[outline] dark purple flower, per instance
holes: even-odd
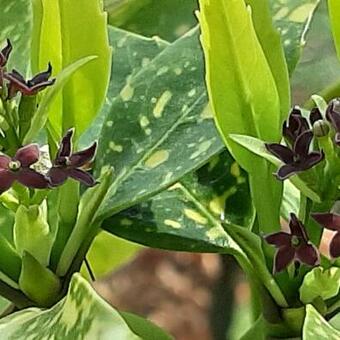
[[[16,92],[20,92],[25,96],[29,96],[36,95],[40,91],[44,89],[48,86],[53,85],[56,79],[49,80],[52,73],[52,67],[49,62],[47,70],[38,74],[31,79],[27,81],[24,78],[20,73],[13,69],[12,72],[4,74],[4,78],[9,81],[8,88],[8,98],[12,98],[18,93]]]
[[[330,243],[330,247],[329,249],[330,255],[334,258],[339,257],[340,255],[340,215],[332,213],[313,213],[312,216],[319,224],[326,228],[337,232],[333,237]]]
[[[84,171],[84,167],[90,163],[95,156],[96,151],[97,147],[97,143],[95,142],[88,148],[78,152],[72,154],[72,137],[75,129],[69,129],[63,138],[59,147],[56,158],[53,163],[53,166],[48,173],[50,179],[53,186],[57,186],[63,184],[69,176],[70,177],[79,181],[87,186],[94,186],[96,183],[95,179],[88,173]]]
[[[35,144],[30,144],[17,150],[16,155],[12,158],[6,155],[0,155],[0,193],[7,191],[12,185],[15,180],[27,187],[32,188],[43,189],[49,187],[49,180],[43,175],[30,168],[30,166],[37,162],[39,159],[40,154],[38,146]]]
[[[294,143],[298,136],[302,134],[304,132],[310,129],[307,119],[302,116],[301,111],[298,107],[294,107],[290,113],[288,120],[287,122],[287,120],[283,123],[282,132],[283,136],[286,137],[287,141],[291,144],[295,144]]]
[[[3,76],[5,67],[9,58],[10,54],[12,50],[12,46],[10,41],[11,40],[7,39],[7,44],[0,52],[0,86],[2,86],[3,82]]]
[[[291,218],[289,225],[290,233],[282,232],[273,233],[265,237],[265,239],[269,244],[273,245],[278,249],[275,255],[273,271],[275,273],[279,272],[286,268],[292,261],[303,263],[310,266],[318,265],[320,260],[318,250],[314,245],[310,243],[303,224],[297,219],[296,215],[292,213],[290,216]]]
[[[336,145],[340,146],[340,99],[338,98],[334,98],[336,99],[331,100],[327,108],[326,113],[326,118],[331,124],[335,130],[336,132],[335,137],[335,141]]]
[[[321,161],[324,157],[323,151],[314,151],[310,152],[309,150],[313,135],[312,131],[308,130],[299,135],[294,142],[292,149],[286,146],[279,144],[275,143],[271,143],[265,144],[266,148],[270,152],[286,164],[281,166],[276,174],[278,179],[283,180],[298,172],[300,172],[309,169]]]

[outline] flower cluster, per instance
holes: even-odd
[[[64,183],[69,177],[79,181],[87,186],[94,186],[96,183],[95,179],[87,172],[83,169],[94,159],[97,147],[97,142],[93,143],[90,147],[81,151],[72,153],[72,137],[75,130],[71,129],[67,131],[60,144],[56,157],[52,163],[52,166],[45,175],[30,167],[38,162],[40,157],[40,151],[37,144],[30,144],[20,148],[12,158],[4,154],[0,156],[0,194],[8,190],[12,185],[16,181],[29,188],[40,189],[56,187]]]
[[[322,145],[320,139],[327,138],[331,146],[328,152],[334,153],[333,156],[337,155],[336,147],[340,145],[340,98],[335,98],[329,102],[324,117],[317,108],[312,109],[309,115],[309,119],[304,117],[301,110],[297,108],[293,109],[290,114],[288,120],[284,122],[282,132],[286,145],[274,143],[266,144],[267,150],[277,157],[284,163],[278,170],[276,174],[277,178],[281,180],[286,179],[292,175],[309,169],[323,160],[325,156],[324,151],[319,149],[313,150],[311,146],[316,147],[317,144]],[[280,232],[268,235],[264,238],[268,243],[278,248],[274,261],[274,272],[279,272],[286,268],[293,261],[312,266],[319,264],[319,254],[317,249],[309,240],[305,228],[295,215],[291,213],[291,219],[289,225],[290,233]],[[340,214],[332,212],[311,213],[311,217],[323,227],[331,230],[335,232],[329,246],[329,253],[332,258],[340,257]],[[312,143],[313,137],[317,137],[318,143]]]
[[[12,46],[10,40],[7,40],[7,44],[0,52],[0,87],[3,88],[5,81],[7,86],[7,99],[11,99],[19,92],[24,96],[31,96],[35,95],[40,91],[44,89],[48,86],[53,85],[56,79],[50,79],[52,72],[52,67],[49,63],[46,71],[39,73],[32,78],[26,81],[24,77],[16,70],[14,68],[11,72],[7,72],[6,67],[10,54],[12,50]]]

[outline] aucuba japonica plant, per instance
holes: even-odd
[[[224,224],[224,228],[240,247],[250,263],[250,268],[238,261],[254,285],[253,295],[260,299],[256,323],[244,337],[269,338],[301,337],[305,339],[321,339],[337,338],[340,334],[329,325],[317,331],[321,321],[325,323],[340,312],[339,277],[333,274],[340,272],[338,258],[340,254],[338,201],[339,197],[339,160],[340,100],[325,92],[328,102],[318,95],[313,95],[308,107],[295,106],[290,110],[289,70],[277,29],[273,24],[265,1],[209,1],[201,0],[199,18],[202,31],[201,40],[205,55],[206,80],[215,121],[227,147],[239,164],[248,172],[251,195],[257,216],[247,231]],[[340,12],[340,8],[335,1],[328,1],[329,10],[336,46],[339,51],[339,26],[336,21]],[[326,241],[323,237],[323,227],[336,232],[331,239],[326,254],[319,250]],[[297,190],[297,201],[287,204],[295,210],[285,210],[286,201],[291,199],[290,190]],[[331,294],[323,292],[322,281],[326,279],[333,290]]]
[[[242,339],[288,338],[295,337],[306,339],[336,338],[340,335],[332,320],[339,312],[340,269],[339,264],[339,174],[340,92],[333,86],[305,103],[292,100],[290,79],[299,62],[303,42],[317,7],[317,0],[284,3],[280,0],[199,0],[198,25],[172,43],[159,39],[149,39],[108,25],[100,0],[35,0],[22,10],[23,2],[8,0],[4,4],[6,19],[15,8],[14,22],[22,22],[22,37],[31,44],[23,44],[6,20],[0,20],[0,146],[0,251],[0,295],[10,302],[0,323],[0,338],[53,338],[73,339],[80,336],[86,339],[168,339],[172,337],[145,320],[108,306],[78,273],[82,267],[96,274],[100,247],[112,249],[112,258],[118,255],[110,234],[150,247],[183,251],[227,254],[234,257],[247,275],[252,295],[252,325]],[[338,25],[339,8],[336,1],[329,0],[329,7],[335,43],[338,49],[340,33]],[[110,23],[120,21],[127,12],[110,13]],[[327,244],[322,234],[326,228],[334,232]],[[110,266],[111,257],[105,253],[102,263]],[[318,72],[306,72],[309,82]],[[132,6],[132,2],[121,1],[120,6]]]

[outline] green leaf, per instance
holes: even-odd
[[[262,21],[266,24],[262,29],[260,18],[255,14],[257,25],[253,26],[253,18],[251,10],[247,10],[246,4],[242,1],[215,1],[214,3],[200,0],[200,21],[202,33],[201,41],[205,54],[208,93],[213,109],[216,124],[226,145],[239,164],[250,173],[250,184],[254,203],[258,216],[259,224],[262,231],[267,233],[277,229],[279,224],[279,209],[281,198],[281,183],[272,179],[270,167],[261,159],[256,157],[247,150],[234,143],[229,137],[230,134],[247,134],[268,141],[278,141],[281,133],[282,114],[281,109],[286,110],[289,105],[289,89],[286,83],[286,77],[280,77],[278,72],[276,79],[280,84],[282,104],[275,80],[263,49],[257,37],[256,28],[260,26],[259,36],[265,29],[274,34],[270,20],[268,8],[266,8],[267,20]],[[287,74],[280,45],[275,43],[276,47],[280,47],[279,51],[270,52],[268,46],[273,40],[273,36],[263,35],[262,44],[265,48],[274,68],[279,66],[282,73],[282,64]],[[262,14],[259,4],[254,3],[254,13]]]
[[[280,100],[274,78],[256,34],[256,30],[253,24],[252,14],[243,1],[220,1],[211,2],[200,0],[200,21],[202,33],[202,44],[205,54],[208,90],[218,128],[226,144],[242,166],[248,169],[255,165],[248,159],[246,151],[238,146],[231,143],[228,138],[229,134],[247,134],[268,141],[278,141],[281,131]],[[240,32],[239,27],[244,27]]]
[[[195,29],[168,47],[138,73],[127,81],[119,96],[115,98],[112,104],[110,115],[107,117],[101,133],[95,170],[97,174],[108,165],[112,165],[115,170],[115,178],[100,212],[100,216],[109,216],[130,206],[162,190],[191,170],[198,167],[213,155],[220,151],[223,147],[215,129],[207,103],[204,82],[202,56],[198,40],[198,31]],[[181,153],[176,152],[181,146]]]
[[[231,253],[244,259],[244,253],[256,263],[256,271],[260,273],[260,279],[264,279],[264,284],[274,290],[278,293],[271,275],[265,265],[264,257],[262,252],[260,239],[253,235],[245,228],[233,226],[228,223],[236,221],[245,223],[248,228],[252,225],[253,213],[245,175],[226,152],[219,157],[215,157],[203,168],[198,170],[195,175],[188,175],[172,187],[153,198],[149,201],[124,211],[103,222],[103,228],[117,235],[148,246],[173,250],[183,250],[195,252],[210,252]],[[278,295],[279,303],[285,304],[284,297]],[[220,223],[225,221],[228,225],[224,230]],[[240,243],[244,248],[241,252]]]
[[[15,0],[0,0],[0,7],[2,10],[0,14],[0,44],[4,43],[7,38],[10,39],[14,47],[9,61],[8,68],[14,67],[25,74],[29,67],[30,45],[31,23],[31,19],[32,13],[30,0],[23,0],[19,1]]]
[[[43,266],[28,252],[24,251],[22,258],[22,270],[20,275],[19,284],[20,288],[30,299],[36,303],[41,307],[47,307],[51,305],[56,302],[61,289],[61,283],[59,279],[52,271],[47,268]],[[35,281],[39,278],[39,284]]]
[[[132,256],[133,258],[141,248],[139,245],[135,244],[114,236],[104,231],[100,232],[92,243],[89,251],[86,256],[86,257],[90,264],[94,274],[96,278],[102,277],[119,268],[131,260]],[[87,271],[83,268],[84,273]]]
[[[337,295],[340,289],[340,268],[332,267],[328,269],[324,269],[320,267],[317,267],[305,275],[303,282],[299,290],[300,292],[300,300],[305,304],[312,303],[315,298],[320,297],[324,300],[326,300]]]
[[[251,7],[252,14],[252,18],[257,37],[258,39],[269,66],[275,82],[280,102],[281,119],[285,119],[290,106],[290,89],[288,69],[286,61],[279,31],[273,26],[272,18],[272,14],[268,5],[268,1],[258,0],[246,0],[246,4]]]
[[[97,57],[92,56],[88,56],[77,61],[68,66],[58,74],[55,84],[47,90],[42,99],[37,110],[32,119],[30,128],[26,134],[24,139],[23,144],[26,144],[32,141],[41,130],[47,122],[48,116],[50,109],[53,105],[57,99],[58,94],[61,92],[73,75],[85,65]]]
[[[338,340],[340,337],[340,332],[331,326],[318,312],[312,305],[306,305],[306,314],[305,321],[303,327],[303,340]]]
[[[288,0],[283,2],[280,0],[270,0],[274,23],[281,35],[281,39],[285,50],[285,54],[290,75],[292,75],[299,60],[302,50],[305,46],[307,37],[310,38],[308,31],[317,8],[320,2],[319,0],[300,0],[302,1]]]
[[[103,227],[110,232],[119,236],[148,246],[173,250],[189,250],[199,252],[224,252],[223,248],[228,246],[229,237],[220,225],[221,221],[225,220],[234,223],[238,223],[250,228],[252,224],[254,212],[250,198],[246,175],[233,160],[227,152],[223,152],[222,154],[214,157],[206,165],[195,172],[187,175],[178,183],[149,200],[113,216],[104,222]]]
[[[58,134],[73,126],[79,136],[90,124],[100,109],[104,101],[109,80],[110,63],[111,53],[108,42],[106,19],[106,15],[102,10],[101,0],[82,0],[77,2],[65,0],[33,0],[34,22],[32,48],[32,68],[34,72],[45,68],[47,63],[51,62],[54,67],[54,74],[58,74],[63,69],[80,59],[93,55],[98,58],[77,72],[63,89],[62,94],[50,109],[49,116],[52,126]]]
[[[98,296],[89,283],[78,274],[75,274],[72,279],[67,296],[60,302],[50,309],[46,310],[42,310],[35,308],[30,308],[13,314],[5,318],[0,321],[0,337],[4,339],[52,338],[70,340],[81,338],[84,339],[95,339],[108,340],[114,339],[125,340],[142,339],[150,340],[154,339],[152,335],[154,331],[158,334],[158,339],[172,339],[156,326],[150,326],[150,322],[145,320],[145,325],[142,325],[146,336],[140,337],[140,325],[141,321],[138,317],[138,325],[135,325],[136,321],[131,319],[127,323],[123,317],[106,302]]]
[[[156,45],[154,40],[146,41],[140,37],[128,34],[124,37],[119,38],[124,32],[110,29],[110,41],[117,54],[113,60],[112,69],[117,76],[117,83],[122,87],[122,96],[116,97],[116,88],[110,86],[107,102],[113,103],[101,133],[96,168],[97,175],[101,168],[110,164],[114,166],[116,179],[107,198],[107,203],[101,211],[102,215],[109,216],[153,195],[173,183],[185,174],[203,163],[213,155],[221,151],[223,147],[216,132],[209,107],[207,105],[203,75],[203,61],[201,49],[195,31],[180,39],[166,49],[146,66],[138,57],[143,53],[138,47],[139,40],[144,52],[146,43]],[[173,89],[173,95],[160,118],[155,119],[153,112],[157,99],[169,88]],[[168,157],[167,161],[154,168],[146,169],[143,164],[151,154],[150,148],[155,148],[156,158]],[[182,148],[181,159],[175,154],[170,152],[169,157],[164,151],[175,149],[177,145],[188,145],[192,148]],[[204,151],[212,141],[211,147],[193,162],[190,157],[197,156],[200,149]],[[90,139],[89,134],[84,140],[84,146]],[[156,48],[152,48],[153,55],[150,59],[157,53]],[[123,75],[124,67],[127,67],[127,75]],[[97,126],[90,131],[100,131]],[[195,91],[194,97],[187,97]],[[123,78],[125,87],[120,85]],[[193,101],[200,97],[198,103]],[[181,109],[187,109],[183,114]],[[165,47],[163,42],[160,49]],[[117,66],[114,65],[117,57]]]
[[[86,147],[92,143],[94,139],[99,139],[102,125],[106,117],[111,112],[111,107],[115,97],[117,97],[126,83],[127,79],[131,78],[142,69],[140,68],[147,66],[151,61],[156,56],[170,44],[157,38],[147,38],[109,26],[108,28],[109,40],[111,48],[115,51],[111,66],[111,74],[110,81],[105,102],[101,111],[89,128],[81,137],[79,142],[80,146]]]
[[[143,339],[148,340],[170,340],[174,338],[164,333],[164,331],[150,322],[137,315],[130,313],[124,312],[120,312],[120,314],[133,332],[139,336]]]
[[[339,61],[340,59],[340,25],[339,21],[340,9],[340,5],[339,1],[335,0],[328,0],[328,5],[329,13],[334,40],[334,41]]]
[[[26,251],[33,255],[43,266],[48,266],[52,247],[54,239],[54,234],[47,222],[46,201],[40,206],[36,205],[27,207],[23,205],[20,205],[15,216],[15,223],[13,228],[14,236],[14,241],[17,251],[21,256]]]
[[[197,1],[195,0],[143,0],[105,0],[105,7],[108,12],[110,24],[121,27],[122,28],[146,36],[152,36],[157,35],[169,41],[173,41],[185,33],[197,24],[194,13],[197,8]]]

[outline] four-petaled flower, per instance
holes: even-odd
[[[314,266],[318,265],[320,260],[318,250],[314,245],[310,243],[303,224],[297,219],[296,215],[292,213],[290,223],[289,222],[290,233],[282,232],[274,233],[266,236],[265,239],[268,243],[278,248],[278,249],[275,255],[273,272],[276,273],[281,271],[284,269],[293,261],[305,264],[310,266]]]
[[[37,162],[40,154],[38,145],[34,144],[30,144],[17,150],[16,155],[12,158],[6,155],[0,155],[0,193],[7,191],[12,185],[14,181],[17,181],[25,186],[30,188],[43,189],[49,187],[49,180],[43,175],[30,168],[30,166]]]
[[[340,99],[338,98],[334,98],[336,99],[331,100],[327,108],[326,113],[326,117],[327,119],[331,124],[335,130],[336,131],[334,140],[336,145],[340,146]]]
[[[312,131],[308,130],[300,134],[295,140],[292,149],[286,146],[276,143],[266,143],[265,145],[268,151],[270,152],[278,158],[285,164],[280,167],[276,174],[278,179],[283,180],[298,172],[300,172],[309,169],[324,159],[324,155],[323,151],[309,151],[310,145],[312,141],[313,135]]]
[[[20,92],[25,96],[29,96],[36,95],[40,91],[44,89],[48,86],[53,85],[56,79],[49,79],[52,73],[52,67],[49,62],[47,70],[36,75],[31,79],[27,81],[24,78],[20,73],[13,69],[12,72],[4,74],[4,78],[9,81],[8,86],[8,99],[12,98],[18,93],[16,92]]]
[[[94,186],[96,183],[95,179],[88,173],[82,169],[83,167],[90,163],[93,159],[95,155],[97,147],[97,143],[95,142],[88,148],[78,152],[72,154],[72,137],[75,129],[69,129],[61,141],[57,154],[56,158],[53,162],[53,167],[49,170],[48,175],[51,181],[51,186],[56,186],[60,185],[65,182],[68,177],[70,177],[81,182],[87,186]]]
[[[332,213],[313,213],[312,216],[319,224],[326,228],[337,232],[333,237],[330,243],[329,248],[329,252],[332,257],[335,258],[340,256],[340,215]]]

